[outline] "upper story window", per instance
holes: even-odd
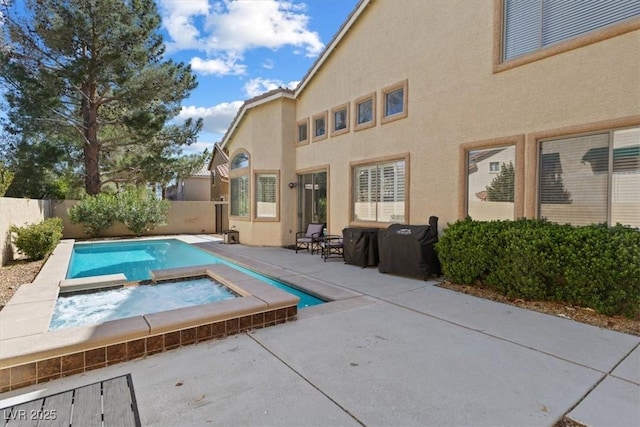
[[[308,119],[304,119],[306,120],[299,121],[297,124],[297,141],[299,144],[303,144],[308,142],[309,138],[308,127]]]
[[[349,132],[349,103],[338,106],[332,109],[331,113],[332,119],[332,128],[331,135],[334,136]]]
[[[356,131],[375,126],[376,116],[376,100],[375,92],[359,98],[354,101],[354,130]]]
[[[246,153],[242,152],[241,152],[234,157],[230,165],[230,169],[233,170],[248,167],[249,165],[249,157]]]
[[[381,123],[385,123],[402,118],[407,117],[407,80],[386,88],[382,90],[382,118]]]
[[[640,15],[640,2],[631,0],[578,0],[574,1],[564,0],[504,0],[503,19],[503,51],[502,60],[504,61],[548,47],[584,34],[610,26]]]
[[[313,117],[313,140],[316,141],[324,139],[327,137],[327,113],[326,111]]]

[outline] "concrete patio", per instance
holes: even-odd
[[[640,338],[449,291],[429,282],[381,274],[374,268],[363,269],[343,264],[338,258],[323,263],[319,256],[278,248],[262,248],[202,242],[230,258],[252,258],[254,266],[266,272],[274,268],[284,269],[291,283],[329,284],[344,289],[344,299],[299,311],[297,321],[191,346],[1,394],[0,408],[131,373],[142,425],[258,425],[289,426],[398,425],[435,426],[454,425],[553,426],[563,415],[589,426],[640,426]]]

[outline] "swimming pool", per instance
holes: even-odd
[[[164,239],[160,240],[142,240],[127,242],[81,243],[74,244],[67,276],[68,279],[123,273],[129,281],[151,280],[151,271],[155,270],[213,264],[222,264],[231,267],[259,280],[297,296],[301,299],[297,308],[308,307],[324,303],[325,301],[282,282],[230,262],[210,253],[176,239]]]

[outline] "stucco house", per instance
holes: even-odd
[[[211,176],[211,200],[216,201],[222,201],[227,200],[229,189],[228,164],[229,160],[227,153],[222,149],[219,143],[215,143],[214,146],[211,159],[208,166]]]
[[[565,224],[621,223],[640,228],[640,1],[583,2],[555,2],[504,0],[361,0],[295,90],[279,89],[245,101],[219,145],[229,156],[229,224],[239,231],[243,244],[282,246],[294,244],[296,231],[305,229],[309,222],[326,222],[329,233],[338,234],[347,226],[386,227],[392,223],[425,224],[430,214],[440,217],[440,228],[468,215],[480,219],[544,218]],[[512,190],[504,197],[488,197],[487,188],[503,166],[512,165]]]
[[[169,200],[180,201],[211,201],[211,174],[208,168],[208,165],[203,165],[199,170],[187,177],[177,179],[176,184],[168,188],[168,196]]]

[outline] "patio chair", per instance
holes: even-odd
[[[319,245],[321,237],[323,236],[323,231],[326,224],[316,223],[310,223],[308,226],[306,231],[296,233],[296,244],[295,248],[296,254],[299,249],[306,249],[313,254],[320,249]]]
[[[343,246],[343,240],[342,236],[334,235],[329,235],[322,237],[320,243],[321,255],[325,263],[329,257],[334,256],[339,257],[344,259]]]

